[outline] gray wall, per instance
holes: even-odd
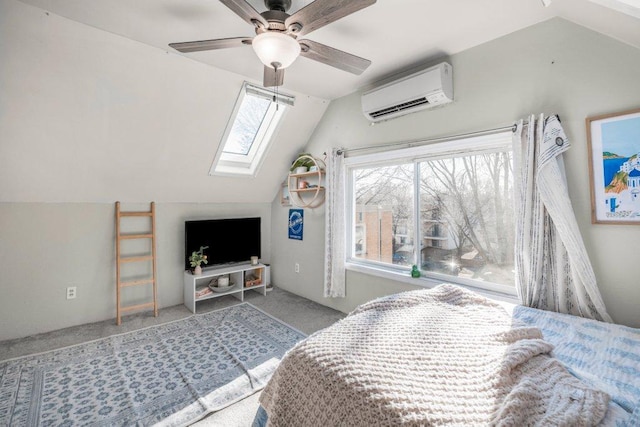
[[[263,260],[270,261],[270,203],[281,184],[291,160],[311,134],[326,108],[327,101],[298,94],[296,108],[288,112],[258,177],[241,179],[208,176],[208,171],[244,78],[177,55],[54,15],[16,0],[0,0],[0,340],[2,340],[115,317],[114,202],[157,202],[160,307],[182,303],[183,220],[187,219],[251,216],[263,217]],[[149,268],[128,265],[125,273],[145,277]],[[65,287],[77,286],[78,298],[70,301],[65,300]],[[143,289],[126,289],[133,302],[144,298]],[[129,250],[144,252],[144,244],[126,242]]]
[[[565,157],[570,197],[607,307],[616,322],[640,328],[640,287],[633,267],[638,261],[638,241],[640,237],[640,226],[592,225],[590,221],[590,202],[585,117],[640,107],[640,51],[634,48],[564,20],[557,18],[536,25],[445,59],[453,65],[455,102],[443,108],[420,112],[373,126],[361,115],[360,92],[333,101],[309,143],[307,150],[319,156],[331,147],[355,147],[390,142],[456,134],[508,125],[532,113],[558,113],[573,146]],[[304,242],[289,241],[286,234],[287,209],[280,207],[276,200],[272,208],[273,232],[273,275],[275,283],[285,289],[343,311],[349,311],[358,304],[378,296],[408,289],[410,285],[354,272],[347,273],[347,299],[325,299],[322,295],[322,273],[324,234],[324,208],[305,211]],[[294,262],[300,262],[301,272],[297,275],[293,271]]]
[[[0,309],[0,340],[16,338],[75,325],[115,318],[115,208],[113,204],[74,203],[0,203]],[[271,204],[210,204],[158,203],[156,213],[158,272],[158,292],[160,308],[183,303],[184,241],[184,220],[260,216],[262,220],[262,261],[269,262],[271,254]],[[126,305],[150,301],[150,286],[123,289],[123,297]],[[150,277],[150,262],[134,266],[124,266],[123,278]],[[133,218],[123,222],[124,231],[149,230],[149,220]],[[148,243],[127,242],[122,245],[124,251],[131,255],[145,253],[149,248]],[[123,204],[123,210],[148,210],[149,204]],[[77,299],[66,300],[67,286],[77,286]]]

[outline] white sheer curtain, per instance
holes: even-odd
[[[522,305],[611,322],[596,284],[596,279],[577,225],[567,189],[562,153],[568,149],[570,144],[556,116],[545,117],[541,115],[537,118],[532,115],[527,122],[521,120],[516,126],[513,139],[516,209],[516,284]]]
[[[345,272],[346,234],[346,197],[344,169],[344,155],[339,149],[334,148],[329,155],[327,165],[327,182],[325,216],[325,258],[324,297],[345,297]]]

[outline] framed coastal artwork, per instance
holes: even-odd
[[[640,224],[640,108],[629,111],[592,117],[586,119],[590,164],[592,223],[609,224]]]

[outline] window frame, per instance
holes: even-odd
[[[419,187],[418,182],[420,178],[420,162],[431,160],[506,151],[512,152],[512,133],[508,131],[472,137],[454,139],[442,142],[412,146],[403,148],[379,151],[375,153],[345,157],[346,199],[346,222],[347,226],[345,264],[347,269],[428,287],[445,282],[457,284],[475,289],[489,292],[495,295],[512,298],[518,295],[514,286],[448,275],[440,273],[421,270],[422,275],[420,279],[410,278],[410,267],[379,262],[356,257],[354,246],[356,205],[355,194],[355,170],[401,164],[414,164],[414,170],[414,242],[421,242],[422,225],[420,219]],[[419,264],[419,244],[415,243],[412,264]]]
[[[284,94],[278,94],[276,102],[274,93],[263,88],[244,82],[237,98],[231,115],[229,119],[210,168],[209,175],[243,177],[255,177],[259,171],[269,147],[289,108],[294,105],[295,97]],[[254,136],[254,140],[250,149],[246,155],[226,152],[224,150],[246,96],[253,96],[269,100],[270,104]]]

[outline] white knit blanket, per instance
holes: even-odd
[[[269,425],[278,426],[486,425],[509,426],[595,426],[604,416],[609,398],[608,394],[590,388],[568,373],[560,363],[548,355],[553,346],[543,340],[539,329],[513,324],[512,319],[499,305],[471,292],[452,285],[442,285],[428,291],[413,291],[379,299],[362,305],[340,322],[307,338],[286,355],[259,399],[268,414]]]

